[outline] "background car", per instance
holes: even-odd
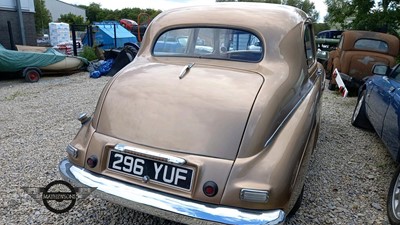
[[[134,28],[133,27],[138,25],[136,21],[129,19],[122,19],[119,21],[121,25],[125,28],[130,31]]]
[[[340,41],[341,35],[344,32],[341,30],[326,30],[319,32],[317,35],[316,41],[317,47],[317,60],[323,65],[326,70],[327,66],[329,57],[329,52],[335,49]]]
[[[350,30],[342,33],[342,36],[337,49],[329,53],[329,58],[327,68],[328,77],[331,78],[329,84],[328,89],[333,90],[336,88],[336,80],[330,75],[333,75],[335,69],[338,69],[341,77],[345,83],[346,87],[351,88],[358,88],[363,82],[363,78],[371,75],[372,67],[377,63],[390,66],[391,67],[396,64],[396,58],[399,52],[399,40],[396,36],[388,34],[368,31],[362,31]]]
[[[319,32],[317,35],[317,39],[340,39],[343,32],[342,30],[326,30]]]
[[[82,128],[67,148],[68,158],[60,162],[59,169],[64,179],[78,186],[96,187],[94,194],[109,201],[144,212],[176,221],[192,224],[196,222],[215,222],[225,224],[280,224],[300,206],[306,173],[311,155],[315,147],[319,131],[321,100],[325,77],[323,66],[317,62],[312,20],[302,11],[296,8],[274,4],[254,3],[217,3],[212,5],[188,7],[162,12],[150,25],[135,60],[115,75],[102,92],[93,116],[81,116]],[[188,37],[178,48],[174,45],[162,46],[167,42],[178,43],[178,37]]]
[[[398,163],[400,162],[400,156],[399,152],[400,148],[400,64],[391,69],[387,66],[383,65],[376,65],[373,69],[374,75],[367,79],[364,85],[360,87],[358,100],[353,114],[351,123],[355,126],[366,129],[374,129],[378,135],[386,146],[393,159]],[[400,165],[393,177],[388,193],[387,200],[387,211],[389,219],[392,224],[400,224]]]

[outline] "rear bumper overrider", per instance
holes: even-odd
[[[96,189],[92,194],[102,199],[139,211],[160,217],[179,222],[190,224],[249,224],[253,225],[270,224],[283,224],[285,219],[285,213],[281,209],[264,211],[258,210],[245,210],[204,203],[156,191],[110,178],[102,175],[97,174],[83,168],[74,165],[67,159],[63,159],[58,166],[63,179],[78,187],[95,187]]]

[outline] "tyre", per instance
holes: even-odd
[[[328,89],[332,91],[334,91],[336,88],[336,84],[329,83],[328,85]]]
[[[290,212],[288,213],[287,218],[289,218],[293,217],[300,207],[302,202],[304,191],[304,185],[299,196]]]
[[[138,51],[137,49],[129,45],[126,45],[125,48],[125,50],[130,62],[133,61],[133,60],[136,56]]]
[[[367,91],[363,90],[358,97],[357,103],[353,112],[352,118],[351,120],[351,124],[356,127],[364,129],[371,130],[372,128],[372,126],[366,114],[365,105],[365,100],[366,92]]]
[[[327,80],[331,80],[332,78],[332,74],[334,69],[332,66],[331,68],[326,70],[326,78]],[[328,66],[327,64],[326,66]]]
[[[400,166],[398,166],[390,184],[390,185],[387,198],[387,213],[389,220],[392,225],[400,225]]]
[[[36,82],[40,79],[41,75],[41,73],[40,69],[31,67],[28,67],[23,70],[23,77],[24,77],[26,81],[31,83]]]

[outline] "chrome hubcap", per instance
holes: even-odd
[[[396,219],[400,220],[400,185],[400,174],[399,174],[396,180],[395,186],[392,188],[394,188],[392,198],[392,206],[393,214],[396,218]]]

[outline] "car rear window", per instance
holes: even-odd
[[[207,58],[229,60],[249,62],[257,62],[262,59],[264,50],[262,43],[256,35],[248,31],[224,28],[195,27],[197,28],[186,28],[169,30],[161,34],[154,43],[153,48],[153,55],[156,56],[181,57],[188,57]]]
[[[383,52],[388,52],[389,48],[387,43],[381,40],[367,39],[360,39],[356,41],[354,47],[355,49],[368,50]]]

